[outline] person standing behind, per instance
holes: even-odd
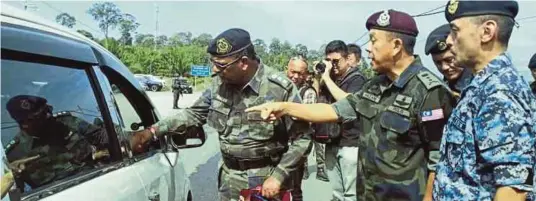
[[[173,80],[172,88],[173,96],[173,109],[179,109],[178,104],[179,99],[183,92],[180,83],[179,77],[175,77]]]
[[[358,140],[360,132],[360,126],[357,120],[343,124],[329,123],[315,124],[315,137],[325,136],[326,142],[326,166],[329,179],[333,189],[333,200],[356,200],[356,172],[358,153]],[[319,102],[332,103],[336,101],[332,92],[336,88],[348,93],[354,93],[358,92],[366,81],[365,77],[360,73],[358,68],[352,68],[348,60],[350,56],[347,45],[343,41],[335,40],[327,44],[325,51],[325,59],[322,64],[326,66],[322,79],[325,82],[321,86],[319,97]]]
[[[452,91],[453,96],[459,99],[461,91],[468,85],[472,77],[471,69],[465,69],[459,66],[455,66],[455,57],[450,50],[449,52],[450,46],[446,45],[446,40],[450,32],[450,24],[444,24],[431,32],[427,39],[425,47],[425,55],[431,55],[432,59],[438,70],[444,76],[444,80]]]

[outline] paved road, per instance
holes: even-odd
[[[189,176],[194,196],[194,200],[201,201],[207,201],[218,200],[217,193],[217,180],[218,164],[221,159],[219,151],[219,144],[216,131],[207,126],[204,126],[208,136],[206,144],[201,147],[181,150],[180,157],[186,160],[185,165],[186,172]],[[309,171],[311,175],[308,180],[303,182],[302,187],[304,190],[304,200],[309,201],[321,201],[330,200],[331,196],[329,183],[316,180],[316,168],[312,153],[309,157]],[[162,117],[166,117],[172,115],[179,110],[172,110],[172,92],[147,92]],[[201,94],[199,91],[193,94],[185,94],[179,101],[179,107],[184,108],[189,106],[194,103]]]

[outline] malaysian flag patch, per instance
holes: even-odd
[[[441,109],[437,109],[426,111],[421,112],[421,121],[423,122],[435,120],[442,119],[444,118],[443,110],[440,108]]]

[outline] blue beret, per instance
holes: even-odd
[[[441,53],[447,50],[448,48],[447,43],[446,45],[446,40],[450,32],[450,25],[448,24],[444,24],[431,32],[427,39],[425,47],[425,54],[427,55],[432,54],[436,54]]]
[[[6,104],[6,108],[9,113],[14,120],[18,122],[25,120],[34,116],[38,114],[43,111],[43,109],[47,104],[47,100],[43,98],[35,96],[25,95],[18,95],[8,100]]]
[[[529,69],[536,69],[536,54],[534,54],[530,60],[529,65],[528,64]]]
[[[366,21],[366,27],[368,30],[373,29],[385,30],[386,31],[401,33],[417,37],[418,31],[416,23],[413,17],[406,13],[390,9],[372,14]]]
[[[227,30],[220,34],[211,41],[207,49],[207,52],[212,55],[218,57],[226,57],[240,52],[248,47],[252,45],[249,33],[243,29],[235,28]]]
[[[518,13],[518,3],[515,1],[468,1],[450,0],[447,4],[445,11],[445,16],[448,22],[450,22],[461,17],[473,16],[486,15],[500,15],[515,18]]]

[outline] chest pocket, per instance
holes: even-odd
[[[226,108],[221,105],[215,104],[215,106],[212,106],[209,110],[208,116],[207,117],[207,121],[208,125],[212,127],[220,133],[224,132],[227,127],[227,121],[229,116],[230,110],[230,108]]]
[[[462,165],[464,145],[465,140],[464,139],[465,126],[465,122],[460,119],[457,115],[453,115],[451,118],[452,123],[448,123],[456,126],[451,126],[446,129],[451,129],[445,133],[448,135],[444,135],[445,141],[444,148],[446,160],[447,164],[456,171],[460,171],[463,169]]]

